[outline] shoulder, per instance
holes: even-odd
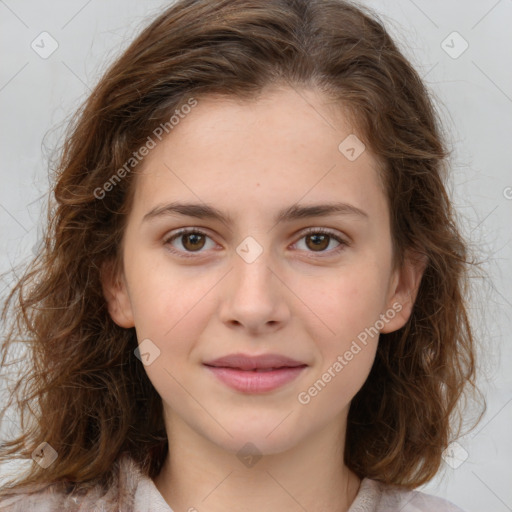
[[[99,512],[106,512],[122,510],[130,510],[133,506],[136,489],[140,481],[146,479],[135,462],[128,454],[122,454],[115,463],[113,479],[112,483],[107,490],[98,485],[93,485],[86,490],[74,491],[72,487],[62,482],[20,488],[9,493],[5,493],[0,496],[0,512],[52,512],[56,510],[64,510],[68,512],[82,511]]]
[[[395,512],[399,510],[402,512],[465,512],[452,503],[444,499],[425,493],[418,491],[404,489],[398,486],[387,485],[377,481],[365,478],[361,483],[359,492],[349,512]]]

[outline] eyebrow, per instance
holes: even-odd
[[[368,214],[364,211],[350,204],[341,202],[331,202],[324,204],[302,205],[295,204],[278,212],[274,219],[276,224],[290,221],[336,214],[354,216],[363,219],[368,219]],[[225,213],[214,207],[205,203],[190,203],[172,202],[172,203],[160,206],[154,208],[144,215],[142,223],[157,218],[177,214],[202,219],[208,219],[217,220],[226,224],[232,224],[233,219],[230,215]]]

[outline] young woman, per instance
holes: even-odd
[[[457,431],[453,416],[462,393],[474,389],[474,348],[465,295],[470,258],[458,230],[444,183],[447,153],[428,91],[374,14],[343,0],[182,0],[172,5],[149,25],[104,75],[77,116],[65,144],[54,187],[45,248],[9,295],[2,318],[12,326],[3,346],[3,364],[16,340],[28,339],[33,356],[12,396],[23,414],[31,413],[20,437],[1,444],[0,459],[33,458],[31,470],[0,491],[0,510],[208,511],[243,510],[367,512],[460,511],[449,502],[413,490],[438,472],[442,454]]]

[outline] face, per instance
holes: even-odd
[[[319,93],[312,90],[274,89],[252,103],[210,96],[198,100],[197,105],[142,162],[135,184],[133,204],[124,233],[122,276],[104,275],[104,291],[113,320],[122,327],[135,327],[147,374],[162,399],[168,433],[185,429],[233,453],[250,441],[263,453],[277,453],[289,449],[327,428],[343,429],[350,402],[367,378],[375,356],[379,332],[390,332],[402,327],[408,318],[422,272],[408,263],[401,269],[393,270],[390,224],[386,198],[379,181],[376,160],[358,142],[356,129]],[[218,363],[216,369],[206,365],[233,354],[250,356],[278,355],[295,361],[268,360],[267,371],[250,371],[236,358],[227,364]],[[306,208],[344,203],[337,211]],[[176,208],[176,204],[198,204],[204,208]],[[280,371],[268,369],[284,364]],[[223,216],[218,219],[209,208]]]

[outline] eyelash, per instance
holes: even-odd
[[[324,228],[308,228],[299,239],[300,240],[305,237],[312,234],[320,234],[327,235],[339,243],[340,245],[336,248],[329,251],[318,251],[319,257],[327,257],[321,254],[327,253],[328,256],[338,253],[351,244],[333,232]],[[164,245],[169,245],[174,240],[185,234],[197,234],[205,236],[211,239],[211,237],[206,233],[196,228],[184,228],[175,233],[164,240]],[[172,253],[184,258],[191,258],[198,257],[202,251],[192,252],[187,252],[179,251],[170,246],[167,248]],[[315,251],[307,251],[310,252],[315,253]]]

